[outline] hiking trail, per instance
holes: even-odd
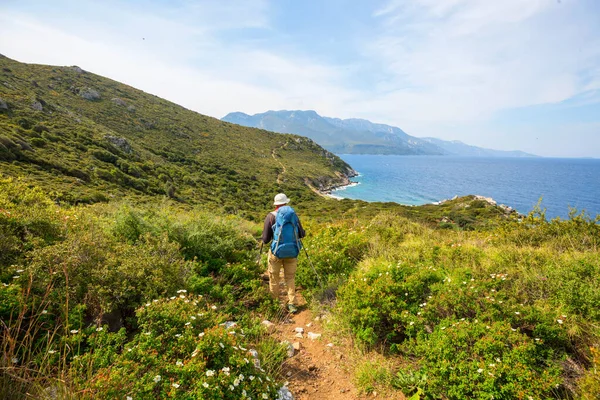
[[[287,341],[291,343],[300,342],[300,351],[295,351],[295,355],[284,362],[282,368],[282,376],[287,380],[289,389],[294,396],[294,400],[346,400],[367,399],[365,395],[359,395],[353,383],[352,373],[347,356],[348,352],[343,346],[331,345],[331,339],[323,327],[321,319],[314,316],[308,308],[305,300],[301,294],[297,292],[297,303],[299,310],[296,314],[286,314],[278,321],[273,335],[282,341]],[[321,337],[313,340],[308,337],[308,332],[320,333]],[[296,337],[297,333],[294,329],[299,327],[304,329],[303,338]]]
[[[274,160],[279,164],[282,169],[281,172],[278,173],[276,181],[278,185],[282,183],[282,178],[283,174],[287,173],[287,169],[285,165],[277,158],[276,149],[272,149],[271,155]],[[284,149],[289,144],[286,142],[278,149]]]

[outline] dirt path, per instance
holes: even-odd
[[[352,374],[347,364],[346,351],[332,344],[324,330],[321,321],[313,316],[301,295],[297,294],[299,310],[295,315],[289,315],[279,323],[274,334],[282,340],[286,340],[291,343],[300,342],[300,350],[295,352],[295,355],[287,360],[282,367],[282,372],[289,382],[288,386],[296,400],[339,400],[362,399],[366,397],[359,396],[352,382]],[[319,333],[323,336],[312,341],[308,336],[308,332]],[[303,328],[304,332],[301,339],[297,335],[295,328]]]
[[[274,160],[281,166],[282,170],[278,175],[277,178],[277,184],[281,184],[282,180],[282,176],[287,172],[287,170],[285,166],[277,157],[275,149],[273,149],[271,155]],[[286,147],[287,147],[287,142],[280,147],[282,149]]]

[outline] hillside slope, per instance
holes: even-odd
[[[306,138],[241,127],[202,115],[142,91],[74,67],[59,67],[24,64],[0,55],[0,172],[6,175],[23,176],[55,194],[57,199],[73,203],[101,201],[126,196],[142,197],[162,194],[184,203],[223,206],[231,212],[241,209],[254,210],[263,206],[275,192],[286,190],[297,199],[313,199],[317,196],[307,187],[307,183],[317,187],[343,183],[353,171],[340,159]]]

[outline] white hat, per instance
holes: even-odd
[[[275,206],[282,205],[286,204],[290,202],[290,200],[285,194],[281,193],[279,193],[274,197],[274,201],[273,205]]]

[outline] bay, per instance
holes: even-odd
[[[416,205],[436,202],[458,196],[474,194],[492,198],[499,203],[507,205],[524,214],[529,213],[541,198],[548,218],[560,217],[567,218],[571,206],[579,211],[584,210],[593,217],[600,214],[600,159],[532,158],[475,158],[444,156],[347,155],[339,155],[358,172],[360,176],[352,179],[360,184],[331,192],[336,197]]]

